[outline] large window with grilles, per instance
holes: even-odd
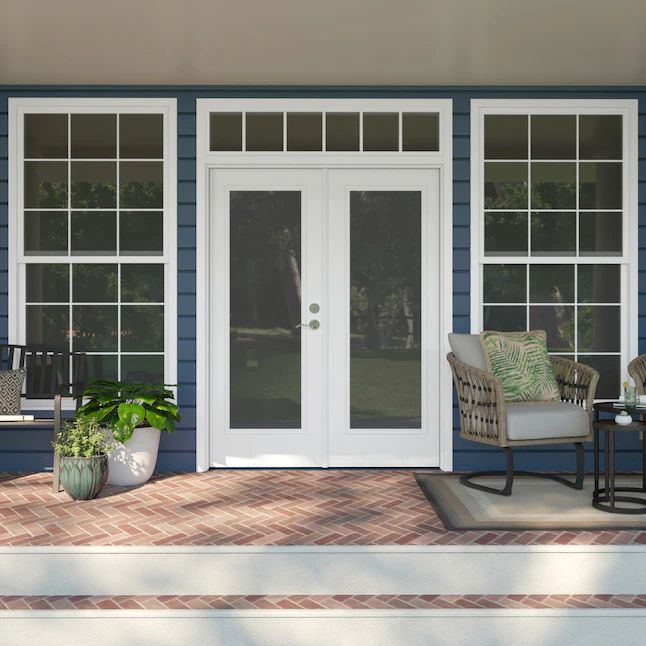
[[[101,378],[174,383],[176,334],[176,238],[175,101],[162,100],[15,99],[10,104],[11,158],[13,177],[10,211],[10,302],[16,307],[10,318],[9,340],[55,349],[87,352],[90,379]]]
[[[565,105],[550,101],[473,101],[472,114],[472,327],[479,329],[515,330],[545,329],[550,353],[575,359],[596,368],[601,374],[597,397],[617,397],[630,355],[636,351],[636,317],[630,308],[636,308],[636,241],[637,237],[635,159],[636,150],[635,107],[631,102],[575,101]]]

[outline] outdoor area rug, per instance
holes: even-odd
[[[457,474],[433,474],[417,473],[414,478],[448,530],[511,530],[515,531],[534,530],[591,530],[646,529],[646,515],[629,515],[609,513],[592,508],[593,477],[587,474],[583,489],[578,491],[548,479],[520,476],[515,477],[512,495],[507,497],[474,490],[461,484]],[[641,476],[617,477],[617,486],[641,486]],[[504,477],[490,476],[475,480],[494,487],[503,487]]]

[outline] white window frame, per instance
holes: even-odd
[[[196,202],[196,288],[197,296],[196,343],[200,350],[196,358],[196,471],[207,471],[210,467],[210,363],[213,350],[210,340],[211,332],[209,317],[209,278],[212,267],[209,251],[209,171],[214,168],[430,168],[440,169],[440,268],[440,357],[448,353],[448,334],[453,328],[453,250],[453,99],[298,99],[274,98],[270,99],[198,98],[196,102]],[[344,152],[310,151],[304,152],[283,150],[274,152],[238,151],[225,152],[209,151],[209,116],[212,111],[233,112],[439,112],[439,151],[396,151],[388,152],[358,151]],[[439,467],[445,471],[453,471],[453,428],[452,381],[448,364],[440,360],[439,413]]]
[[[63,264],[109,262],[121,264],[164,264],[164,361],[165,383],[175,385],[177,381],[177,100],[173,98],[13,98],[9,99],[9,155],[8,238],[8,338],[10,343],[24,344],[26,339],[26,263],[59,263]],[[43,114],[60,112],[105,114],[128,113],[162,114],[164,118],[164,146],[163,169],[164,193],[163,209],[164,225],[164,255],[154,256],[93,256],[25,256],[23,236],[24,114]],[[31,410],[50,409],[51,401],[30,399],[22,404]],[[73,408],[73,403],[68,400],[63,404],[67,408]]]
[[[569,100],[535,99],[472,99],[471,104],[471,216],[470,220],[471,248],[470,294],[471,332],[477,333],[481,331],[483,302],[482,283],[482,268],[484,264],[518,264],[530,266],[540,264],[554,264],[562,261],[568,264],[621,264],[622,290],[620,305],[621,343],[621,374],[626,376],[629,360],[638,355],[638,101],[631,99],[573,99]],[[576,256],[564,258],[530,256],[512,256],[484,256],[484,117],[488,114],[504,115],[587,114],[614,114],[623,116],[623,180],[622,184],[624,224],[623,229],[623,256]]]

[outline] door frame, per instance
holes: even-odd
[[[453,423],[452,382],[448,363],[441,358],[448,350],[448,333],[453,329],[453,163],[452,140],[453,103],[450,99],[217,99],[197,98],[196,103],[196,427],[196,471],[202,472],[211,468],[210,447],[211,438],[210,359],[212,351],[210,309],[210,246],[211,224],[209,218],[209,174],[211,169],[257,168],[292,169],[321,168],[327,187],[327,169],[339,168],[354,169],[401,168],[438,169],[440,177],[439,206],[440,291],[439,295],[440,313],[438,345],[440,349],[440,380],[438,398],[439,440],[439,468],[445,471],[453,470]],[[436,152],[363,152],[338,153],[330,152],[210,152],[209,147],[209,112],[218,110],[227,112],[264,111],[422,111],[439,113],[440,127],[440,150]]]

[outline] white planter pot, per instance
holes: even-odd
[[[133,486],[142,484],[149,480],[155,469],[161,433],[159,429],[148,427],[140,427],[135,429],[132,438],[124,444],[115,441],[116,447],[109,456],[109,467],[108,484],[120,486]]]

